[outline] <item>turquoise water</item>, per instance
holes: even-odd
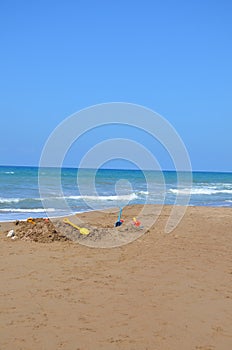
[[[61,188],[57,189],[56,181],[59,176],[59,170],[51,168],[39,169],[43,184],[42,193],[42,201],[38,180],[38,167],[12,167],[0,166],[0,221],[23,219],[30,217],[58,216],[67,214],[61,204],[61,197],[73,213],[119,206],[124,206],[130,204],[163,204],[174,204],[178,195],[184,202],[190,192],[190,198],[189,205],[224,207],[232,207],[232,173],[192,172],[193,180],[191,187],[188,181],[189,173],[163,172],[131,170],[111,170],[101,169],[97,171],[89,169],[81,170],[66,168],[62,169],[61,180]],[[48,201],[44,210],[44,199]],[[178,175],[181,179],[181,183],[177,181]]]

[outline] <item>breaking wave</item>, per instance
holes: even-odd
[[[186,188],[182,189],[171,189],[168,191],[174,194],[191,195],[208,195],[221,194],[219,193],[226,194],[232,194],[232,189],[225,189],[207,188]]]
[[[138,195],[135,193],[131,193],[133,194],[125,195],[119,195],[99,196],[94,196],[84,195],[72,196],[64,197],[67,199],[81,200],[79,199],[94,201],[130,201],[134,200],[138,198]]]
[[[2,208],[4,209],[0,209],[0,212],[21,213],[35,213],[50,212],[54,212],[57,211],[53,208],[44,209],[44,208],[27,209],[11,208]]]

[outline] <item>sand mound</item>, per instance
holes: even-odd
[[[5,236],[12,229],[14,230],[16,239],[32,241],[40,243],[50,243],[58,241],[71,241],[83,244],[91,247],[106,248],[114,247],[126,244],[133,241],[147,232],[152,225],[156,216],[157,218],[161,207],[146,206],[147,210],[142,213],[143,206],[138,205],[136,206],[129,206],[123,209],[123,224],[118,227],[114,227],[118,217],[118,208],[104,211],[95,211],[87,213],[80,213],[68,217],[69,221],[75,225],[89,229],[89,235],[82,235],[78,229],[64,222],[64,218],[41,219],[43,218],[32,219],[31,222],[25,221],[18,221],[10,223],[4,229]],[[140,227],[135,227],[133,219],[135,217],[142,222]]]
[[[88,223],[84,226],[90,231],[88,235],[81,234],[78,229],[75,228],[68,224],[64,223],[62,218],[50,220],[48,219],[37,218],[32,220],[32,222],[22,221],[16,221],[11,224],[10,229],[14,230],[15,236],[12,238],[23,240],[32,241],[40,243],[50,243],[58,241],[71,241],[94,247],[111,247],[125,244],[130,242],[141,236],[144,232],[142,228],[136,227],[130,223],[129,225],[125,224],[119,227],[110,226],[101,227]],[[6,236],[9,230],[5,230],[4,233]],[[75,222],[75,217],[70,219]]]
[[[19,239],[26,240],[43,243],[47,243],[57,241],[67,241],[68,239],[66,236],[59,232],[57,230],[54,225],[51,221],[47,219],[46,222],[43,218],[39,218],[37,219],[33,219],[34,223],[25,221],[17,221],[13,223],[12,223],[11,227],[14,231],[15,232],[15,236]],[[5,231],[6,235],[8,231]]]

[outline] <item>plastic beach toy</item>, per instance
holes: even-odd
[[[115,227],[121,226],[124,221],[124,220],[121,219],[122,209],[121,207],[120,209],[117,222],[115,223]]]
[[[141,222],[134,217],[133,220],[133,224],[137,227],[139,227],[141,224]]]
[[[76,225],[69,220],[70,219],[65,218],[64,217],[63,222],[66,223],[79,230],[80,234],[85,235],[87,235],[91,232],[86,228],[82,228]]]
[[[35,222],[31,217],[27,219],[27,222],[30,223],[35,224]]]

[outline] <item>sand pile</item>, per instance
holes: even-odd
[[[22,221],[17,221],[11,224],[11,230],[14,230],[15,235],[12,237],[16,237],[16,239],[27,240],[42,243],[47,243],[57,241],[67,241],[68,239],[66,236],[59,232],[58,232],[53,223],[49,220],[45,220],[41,218],[37,218],[39,219],[33,219],[33,221],[32,222]],[[7,235],[8,231],[3,232]]]
[[[51,220],[47,219],[38,218],[27,221],[20,221],[12,222],[8,230],[3,231],[6,237],[10,230],[14,230],[13,236],[8,238],[38,242],[39,243],[50,243],[60,241],[71,241],[80,243],[94,247],[112,247],[128,243],[141,236],[144,232],[143,227],[137,227],[132,224],[124,224],[119,227],[114,227],[113,223],[112,225],[107,224],[103,227],[94,225],[91,223],[85,223],[85,228],[89,230],[89,234],[85,235],[81,234],[78,229],[64,222],[62,218]],[[76,216],[70,218],[72,223],[81,226]]]
[[[92,247],[113,247],[123,245],[133,241],[148,231],[148,227],[146,227],[147,218],[149,217],[153,217],[156,210],[159,210],[148,206],[149,210],[147,217],[143,216],[140,227],[135,226],[133,220],[135,216],[139,218],[139,213],[143,207],[138,205],[136,206],[129,206],[123,210],[123,223],[120,227],[115,227],[118,215],[118,208],[102,211],[98,211],[73,215],[67,218],[72,224],[90,230],[88,235],[81,234],[79,230],[71,225],[64,222],[65,217],[46,219],[41,218],[33,219],[29,219],[26,221],[17,221],[7,224],[2,231],[6,237],[10,230],[14,230],[14,236],[8,239],[32,241],[40,243],[50,243],[60,241],[68,241],[77,242]]]

